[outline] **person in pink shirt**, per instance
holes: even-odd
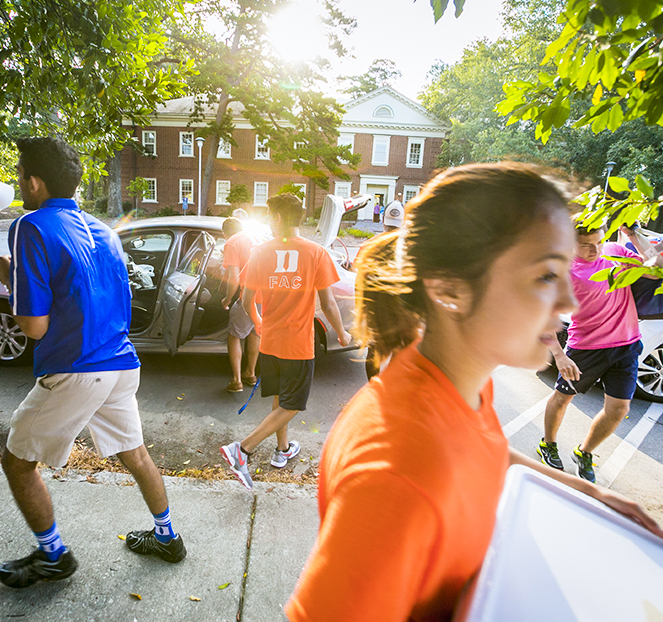
[[[542,462],[559,470],[564,470],[557,446],[557,435],[568,406],[576,394],[586,392],[600,380],[604,390],[604,408],[594,417],[587,436],[573,451],[572,456],[578,476],[595,483],[592,454],[599,445],[614,432],[629,411],[636,384],[638,360],[642,350],[636,305],[629,287],[619,289],[609,294],[605,293],[609,287],[608,281],[593,281],[590,277],[597,272],[616,264],[605,256],[619,256],[639,258],[637,254],[617,243],[603,243],[605,228],[590,230],[577,225],[575,255],[570,272],[575,296],[578,301],[578,309],[573,313],[569,327],[566,351],[555,341],[551,348],[559,374],[554,391],[547,403],[545,412],[544,435],[536,449]],[[640,245],[632,230],[622,226],[622,230],[637,249]]]

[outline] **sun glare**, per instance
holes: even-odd
[[[328,51],[327,40],[320,17],[320,4],[311,0],[300,0],[289,5],[277,14],[272,21],[269,32],[270,41],[276,52],[287,62],[301,62],[325,55]]]

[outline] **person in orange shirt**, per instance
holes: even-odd
[[[302,201],[294,195],[287,193],[271,197],[268,201],[270,225],[275,239],[253,248],[246,269],[246,280],[242,300],[245,311],[252,318],[261,337],[260,348],[261,390],[262,397],[273,396],[273,409],[244,440],[220,448],[221,453],[238,479],[250,490],[253,484],[248,467],[248,457],[263,440],[276,432],[277,446],[271,460],[272,467],[282,468],[300,452],[298,441],[288,441],[287,431],[288,423],[298,412],[306,409],[313,375],[315,352],[314,318],[317,293],[323,312],[337,334],[340,343],[345,347],[351,343],[352,337],[345,329],[330,286],[339,280],[336,267],[325,249],[316,243],[299,237],[299,225],[303,211]],[[257,291],[262,295],[262,317],[258,314],[255,299]]]
[[[255,371],[258,357],[260,338],[256,332],[253,322],[244,310],[241,299],[240,274],[247,263],[252,249],[267,240],[262,236],[244,231],[242,223],[239,219],[232,217],[226,219],[223,224],[223,233],[227,241],[224,247],[223,267],[226,272],[227,287],[225,296],[221,304],[226,309],[230,309],[228,329],[228,351],[232,374],[232,379],[226,388],[228,392],[243,392],[243,385],[254,386],[257,381]],[[246,353],[244,373],[241,373],[242,353],[241,340],[245,340]],[[233,304],[233,299],[239,290],[240,294]]]
[[[358,330],[362,340],[373,340],[379,357],[397,352],[385,370],[358,393],[340,415],[328,437],[321,458],[318,495],[321,523],[317,540],[285,612],[291,622],[360,622],[449,621],[467,580],[478,572],[490,541],[507,468],[511,464],[524,464],[606,503],[663,537],[663,531],[634,503],[613,492],[539,463],[508,447],[493,406],[491,373],[499,364],[536,369],[546,364],[549,347],[560,325],[559,314],[575,307],[568,271],[573,257],[574,238],[566,203],[554,186],[525,165],[505,163],[455,167],[438,176],[409,204],[404,228],[372,239],[358,266]]]

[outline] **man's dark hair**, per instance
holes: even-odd
[[[233,217],[229,217],[224,220],[222,225],[222,229],[226,238],[229,238],[233,235],[243,230],[242,222],[238,219]]]
[[[303,203],[298,197],[290,193],[282,193],[284,194],[275,195],[266,200],[271,214],[279,214],[284,227],[290,228],[299,226],[303,213]]]
[[[596,233],[602,232],[601,233],[605,234],[606,230],[604,226],[599,227],[590,229],[586,227],[579,224],[576,224],[575,228],[576,236],[590,236]]]
[[[52,198],[72,198],[82,178],[83,169],[77,152],[70,146],[60,139],[48,137],[17,138],[16,145],[20,153],[19,164],[24,168],[24,179],[28,180],[32,176],[38,177],[44,181],[47,191]]]

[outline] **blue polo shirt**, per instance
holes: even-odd
[[[108,226],[78,208],[72,199],[49,199],[37,210],[22,216],[13,223],[9,232],[9,246],[12,257],[10,269],[12,313],[21,316],[50,316],[49,328],[43,338],[36,343],[34,359],[34,374],[38,377],[46,374],[109,371],[138,368],[140,364],[134,347],[128,337],[131,314],[131,292],[123,252],[119,238]]]

